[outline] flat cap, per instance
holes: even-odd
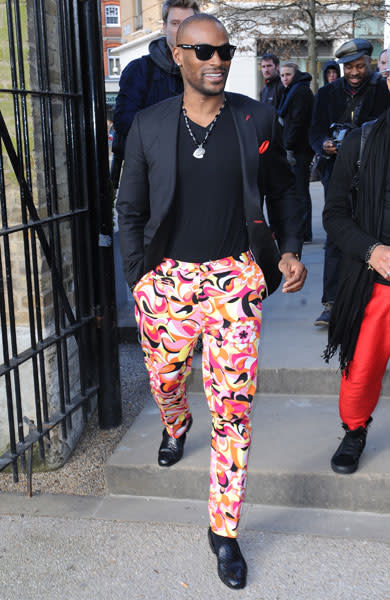
[[[357,38],[350,41],[346,42],[336,51],[335,55],[338,59],[338,63],[345,63],[353,61],[359,58],[364,55],[372,56],[373,48],[372,44],[368,40]]]

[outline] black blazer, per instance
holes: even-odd
[[[177,136],[182,100],[182,95],[164,101],[137,113],[127,139],[123,170],[117,204],[120,245],[126,280],[130,286],[141,278],[143,274],[156,267],[163,260],[169,230],[166,221],[174,197],[176,180]],[[225,93],[231,109],[239,140],[243,178],[243,196],[250,248],[257,260],[259,239],[257,222],[263,219],[262,210],[265,196],[270,221],[281,251],[301,252],[303,238],[302,233],[303,215],[295,194],[295,179],[289,167],[281,141],[280,129],[274,108],[242,95]]]

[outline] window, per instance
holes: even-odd
[[[135,6],[136,10],[135,19],[135,30],[137,30],[142,29],[143,25],[142,4],[142,0],[136,0]]]
[[[106,6],[105,9],[105,15],[106,25],[108,26],[119,27],[120,25],[120,21],[119,6]]]
[[[119,57],[114,55],[111,55],[111,49],[108,49],[108,77],[113,78],[119,78],[121,72],[120,61]]]

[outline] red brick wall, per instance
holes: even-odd
[[[122,44],[121,37],[121,29],[120,24],[118,27],[108,26],[106,24],[105,6],[117,6],[120,10],[120,0],[101,0],[101,7],[102,29],[103,44],[104,62],[104,72],[106,77],[108,77],[108,65],[107,52],[108,48],[113,48],[118,46]]]

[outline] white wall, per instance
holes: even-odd
[[[124,69],[129,62],[144,55],[149,54],[149,45],[152,40],[157,38],[161,36],[162,32],[158,31],[151,34],[147,35],[137,39],[133,42],[127,43],[123,45],[111,50],[111,54],[119,56],[120,59],[121,71]]]
[[[230,71],[227,82],[226,89],[228,91],[239,93],[249,96],[255,99],[258,99],[257,90],[257,62],[255,56],[242,55],[236,54],[232,61]]]

